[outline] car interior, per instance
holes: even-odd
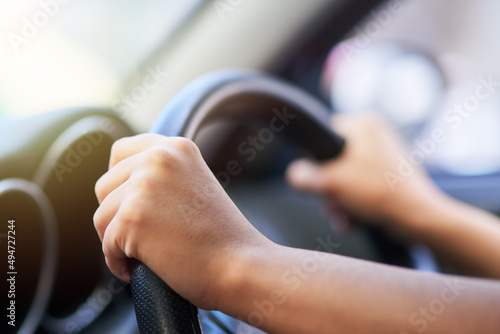
[[[422,165],[440,188],[454,197],[495,214],[500,214],[500,173],[499,126],[500,122],[498,84],[500,47],[496,37],[499,3],[492,0],[467,1],[463,0],[360,0],[270,1],[220,0],[152,1],[145,3],[124,3],[118,0],[70,2],[60,0],[32,1],[8,1],[0,4],[0,28],[6,37],[0,45],[0,212],[0,244],[6,249],[9,222],[15,221],[16,239],[15,256],[2,268],[3,282],[11,275],[16,275],[16,327],[3,322],[1,333],[257,333],[263,332],[217,311],[199,310],[174,292],[142,263],[133,262],[131,286],[119,280],[107,269],[92,218],[98,205],[94,191],[95,181],[107,171],[111,145],[120,138],[148,132],[191,138],[230,197],[251,223],[271,240],[287,246],[324,251],[423,271],[453,273],[456,269],[440,261],[424,245],[404,243],[361,221],[347,229],[340,218],[326,211],[320,198],[290,189],[283,176],[286,166],[299,156],[323,160],[337,157],[347,143],[329,128],[331,114],[376,115],[391,123],[405,139],[411,153],[403,166]],[[283,131],[273,126],[275,119],[287,124]],[[249,138],[258,138],[260,143],[252,144]],[[9,298],[1,304],[8,309]]]

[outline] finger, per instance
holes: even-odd
[[[115,142],[112,147],[109,167],[110,169],[121,161],[155,146],[160,146],[162,147],[174,145],[184,141],[188,141],[187,139],[179,137],[168,137],[156,134],[142,134],[137,136],[123,138]]]
[[[120,230],[119,217],[115,216],[114,220],[108,225],[104,234],[103,243],[103,252],[105,256],[106,263],[111,272],[120,279],[126,282],[130,282],[130,276],[128,266],[128,258],[123,250],[124,241],[120,239],[121,235]]]
[[[361,129],[363,125],[370,124],[372,128],[375,127],[382,127],[387,124],[383,119],[376,115],[373,111],[368,110],[355,116],[351,116],[343,114],[333,114],[330,120],[330,124],[333,130],[340,135],[345,137],[349,137],[357,132]]]
[[[121,161],[118,163],[111,169],[109,171],[99,178],[95,185],[95,192],[99,203],[101,204],[109,194],[117,188],[128,180],[133,172],[137,168],[138,164],[137,160],[132,157]]]
[[[102,243],[106,229],[116,215],[124,198],[127,193],[127,188],[125,184],[114,190],[103,200],[101,204],[97,209],[95,213],[93,218],[94,222],[94,226]]]
[[[300,190],[317,193],[321,193],[325,191],[327,186],[327,177],[324,165],[318,163],[307,159],[301,159],[291,163],[287,168],[286,173],[286,178],[290,185],[295,188]]]

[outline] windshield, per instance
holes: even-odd
[[[62,108],[77,106],[107,106],[112,104],[125,80],[136,72],[142,63],[190,17],[203,1],[189,0],[178,1],[168,0],[136,1],[102,0],[71,1],[67,0],[6,0],[0,2],[0,74],[0,117],[20,117]]]

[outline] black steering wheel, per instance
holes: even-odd
[[[283,135],[293,141],[315,158],[320,160],[336,157],[342,150],[345,141],[328,128],[329,109],[307,93],[289,84],[268,75],[252,72],[226,71],[210,74],[202,77],[185,87],[168,105],[150,132],[171,136],[182,136],[194,140],[203,128],[219,120],[230,120],[236,123],[263,122],[270,124],[273,118],[281,117],[284,125],[282,129]],[[202,333],[197,308],[176,293],[148,268],[138,261],[130,260],[131,288],[140,334],[161,333]]]

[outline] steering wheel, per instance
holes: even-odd
[[[328,128],[329,109],[304,91],[273,77],[261,73],[234,71],[226,71],[213,73],[200,78],[190,84],[173,98],[150,131],[169,136],[182,136],[194,140],[200,135],[201,130],[220,120],[229,120],[236,124],[271,124],[273,119],[280,118],[284,125],[280,129],[284,137],[294,141],[294,145],[301,146],[316,159],[321,160],[336,157],[342,150],[345,141]],[[161,333],[202,333],[199,317],[196,307],[180,296],[167,285],[146,266],[138,261],[130,260],[131,288],[140,334]]]

